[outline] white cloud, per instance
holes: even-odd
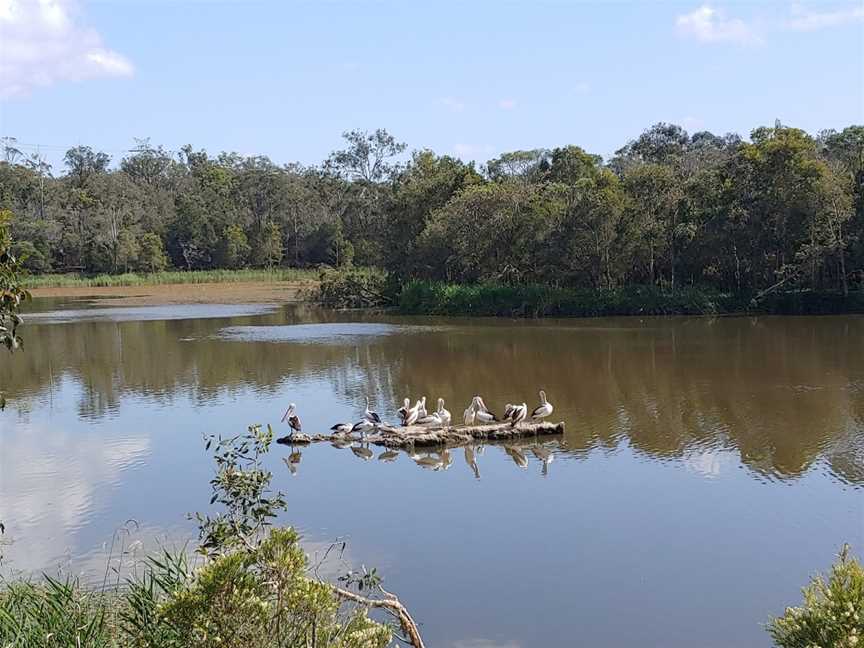
[[[446,107],[453,112],[460,113],[464,111],[466,105],[462,101],[452,97],[445,97],[441,99],[441,103]]]
[[[709,5],[705,4],[691,12],[677,16],[676,25],[679,34],[706,43],[732,42],[746,44],[757,43],[761,41],[753,26],[740,19],[726,17],[723,12],[715,9]]]
[[[864,20],[864,5],[841,10],[822,12],[811,12],[796,4],[792,9],[793,17],[786,21],[785,25],[788,29],[796,31],[813,31],[825,28],[837,26],[854,22]]]
[[[73,81],[101,77],[130,77],[134,71],[132,63],[119,53],[104,47],[100,35],[94,30],[79,23],[77,7],[73,0],[0,0],[0,97],[26,95],[35,87],[48,86],[61,81]]]
[[[500,109],[507,110],[511,110],[515,108],[517,104],[516,100],[511,98],[506,98],[499,100],[498,105]]]

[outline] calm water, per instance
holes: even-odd
[[[769,646],[763,622],[799,598],[799,588],[814,571],[826,568],[843,541],[864,548],[864,317],[610,319],[526,322],[473,319],[411,319],[337,315],[303,307],[222,306],[114,308],[109,303],[37,301],[27,326],[25,352],[0,360],[0,382],[11,404],[0,416],[0,518],[7,523],[6,569],[76,572],[101,581],[113,533],[131,519],[121,543],[177,544],[194,532],[185,513],[206,509],[211,464],[202,447],[201,433],[234,434],[254,422],[277,422],[288,401],[297,402],[306,430],[323,431],[335,422],[358,419],[366,394],[390,420],[403,395],[441,397],[459,414],[475,392],[496,408],[509,401],[534,403],[544,387],[568,433],[545,443],[555,460],[545,467],[524,443],[525,469],[502,447],[476,448],[476,473],[457,449],[448,470],[424,470],[403,453],[392,463],[359,460],[351,451],[320,445],[305,450],[295,477],[280,459],[290,451],[278,445],[271,462],[276,486],[288,492],[290,522],[302,529],[310,553],[347,536],[347,562],[376,566],[421,621],[430,646],[445,648],[526,648],[530,646]]]

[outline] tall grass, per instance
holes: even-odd
[[[127,273],[115,275],[105,274],[93,276],[87,276],[79,274],[56,274],[34,275],[26,277],[25,284],[28,289],[39,288],[72,287],[115,287],[184,284],[296,281],[312,281],[317,279],[318,273],[314,270],[291,268],[281,268],[272,270],[260,269],[189,271],[166,271],[147,274]]]
[[[757,304],[752,303],[750,296],[722,293],[698,287],[685,287],[672,292],[653,286],[634,286],[612,289],[592,289],[560,288],[538,285],[473,284],[465,285],[436,282],[413,281],[403,286],[398,299],[399,310],[405,314],[501,316],[510,317],[579,317],[633,315],[709,315],[745,312],[791,314],[864,313],[864,293],[856,292],[847,296],[837,293],[799,291],[773,295]]]

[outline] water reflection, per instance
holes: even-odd
[[[30,326],[30,348],[0,366],[0,380],[10,400],[25,410],[31,401],[48,401],[61,382],[71,380],[82,386],[77,416],[95,421],[113,417],[125,395],[144,396],[169,406],[188,393],[199,404],[218,402],[249,388],[265,398],[282,392],[286,381],[322,381],[354,412],[361,410],[361,394],[371,394],[374,403],[391,418],[405,393],[431,393],[455,404],[478,392],[488,394],[492,411],[508,402],[533,401],[540,385],[556,403],[555,417],[568,421],[566,444],[569,451],[617,447],[622,441],[651,457],[684,459],[700,453],[734,450],[749,469],[772,478],[794,478],[821,462],[837,477],[854,485],[864,482],[861,433],[864,408],[864,326],[863,318],[661,319],[541,323],[438,320],[432,327],[405,321],[332,322],[343,316],[299,307],[242,318],[181,319],[152,321],[98,320]],[[307,413],[303,424],[325,430],[332,421],[310,419]],[[309,321],[328,320],[319,334]]]

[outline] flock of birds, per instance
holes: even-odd
[[[438,428],[452,425],[452,415],[445,407],[444,398],[438,398],[436,411],[428,412],[426,408],[426,396],[422,396],[411,407],[409,398],[405,398],[402,406],[397,411],[402,427],[417,425],[432,428]],[[524,402],[520,404],[506,404],[503,415],[500,419],[487,407],[482,397],[478,395],[473,397],[463,416],[464,425],[469,426],[477,423],[508,422],[513,427],[526,420],[529,416],[528,406]],[[378,429],[383,426],[389,427],[381,418],[378,413],[369,409],[369,400],[367,396],[365,413],[357,423],[337,423],[330,428],[333,434],[343,435],[359,433],[363,439],[370,431]],[[551,415],[554,410],[553,405],[548,401],[544,390],[539,390],[540,404],[530,412],[530,417],[534,421],[539,421]],[[291,430],[291,434],[302,431],[302,424],[297,412],[295,403],[291,403],[282,418],[282,423],[287,422]]]

